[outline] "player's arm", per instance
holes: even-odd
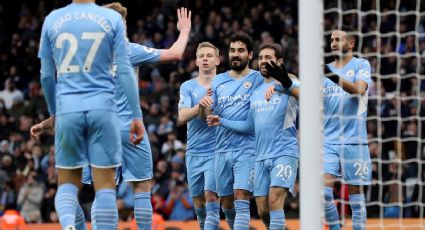
[[[367,92],[368,84],[371,78],[370,71],[370,64],[366,61],[364,61],[360,64],[359,69],[357,74],[356,72],[356,80],[353,82],[348,81],[341,77],[331,71],[327,65],[324,66],[324,70],[325,76],[326,77],[335,83],[342,87],[342,89],[351,94],[354,94],[363,95]]]
[[[289,74],[289,78],[291,79],[292,83],[291,87],[288,89],[283,88],[283,87],[280,83],[272,87],[273,91],[284,93],[289,95],[292,96],[298,100],[299,99],[300,87],[300,83],[295,75]],[[266,94],[267,96],[267,91]]]
[[[216,94],[214,92],[210,87],[207,91],[207,95],[206,95],[200,100],[199,105],[198,115],[202,120],[206,120],[208,116],[208,115],[212,115],[213,111],[214,102]]]
[[[40,76],[41,85],[43,90],[45,99],[47,104],[49,113],[52,117],[56,112],[56,97],[55,99],[56,91],[56,82],[55,78],[56,74],[55,70],[56,68],[55,63],[53,58],[53,54],[51,49],[48,35],[49,21],[48,16],[43,24],[38,55],[41,61]]]
[[[178,61],[183,59],[184,50],[185,50],[189,38],[191,27],[191,11],[186,8],[183,7],[177,10],[178,23],[177,21],[177,28],[180,32],[178,39],[176,41],[170,48],[166,49],[160,50],[161,54],[160,55],[160,62],[173,61]]]
[[[53,131],[54,129],[54,116],[51,117],[41,122],[32,126],[31,125],[30,132],[31,137],[32,137],[38,140],[40,136],[44,131],[51,130]]]
[[[127,42],[125,36],[125,31],[123,22],[120,18],[116,21],[118,22],[117,29],[114,39],[114,56],[116,57],[117,69],[116,75],[117,79],[122,86],[128,100],[132,113],[131,117],[133,120],[130,127],[130,140],[135,144],[140,143],[143,138],[143,132],[142,113],[140,107],[140,100],[138,92],[137,83],[135,73],[133,67],[131,66],[127,48]]]
[[[41,64],[40,75],[41,83],[44,94],[45,99],[48,107],[49,115],[54,116],[56,112],[56,96],[55,98],[56,92],[55,70],[55,65],[54,61],[52,57],[46,57],[42,59],[41,60]]]
[[[177,10],[178,20],[177,27],[180,32],[179,36],[177,40],[170,48],[166,49],[158,49],[147,47],[143,45],[132,43],[132,44],[129,56],[130,56],[130,61],[133,66],[138,66],[144,63],[152,64],[156,63],[160,63],[172,61],[179,61],[183,59],[183,55],[187,44],[190,32],[191,26],[191,12],[185,8],[181,8]]]
[[[190,121],[198,115],[199,109],[199,104],[197,104],[191,108],[183,108],[179,109],[178,116],[178,125],[182,125]]]
[[[199,104],[192,106],[192,102],[190,92],[186,84],[183,84],[180,88],[180,97],[178,107],[178,116],[177,123],[178,125],[182,125],[188,122],[194,118],[198,115],[199,108]]]
[[[254,132],[253,110],[251,108],[248,113],[248,116],[246,120],[242,121],[235,121],[222,118],[217,115],[209,115],[207,118],[207,124],[210,126],[221,126],[233,131],[241,133],[250,133]]]

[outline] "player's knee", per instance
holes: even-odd
[[[193,202],[195,208],[201,208],[205,207],[205,200],[203,196],[202,195],[200,196],[194,197],[192,198]]]
[[[354,185],[348,185],[348,190],[349,194],[358,194],[362,193],[362,186]]]
[[[222,206],[222,208],[226,209],[230,209],[234,207],[234,203],[233,205],[234,200],[232,195],[230,196],[228,196],[220,197],[220,202]]]
[[[116,185],[115,184],[115,168],[98,168],[92,167],[93,177],[94,186],[96,191],[98,191],[102,189],[115,189]]]
[[[218,200],[218,198],[217,194],[209,191],[206,191],[205,194],[205,198],[206,202],[217,202]]]
[[[58,172],[58,184],[68,183],[72,183],[73,184],[79,188],[81,188],[81,182],[82,170],[81,168],[75,169],[60,169],[59,167]]]
[[[133,183],[134,191],[136,193],[146,192],[150,192],[151,190],[151,180],[147,180],[145,181],[137,181]]]
[[[269,204],[270,210],[279,210],[283,208],[285,198],[287,193],[286,189],[274,187],[270,190],[269,199]]]
[[[235,200],[249,200],[250,195],[248,191],[239,189],[237,189],[236,191],[235,189],[234,196]]]

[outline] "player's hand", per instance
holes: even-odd
[[[268,102],[272,97],[275,92],[275,85],[271,85],[273,86],[269,86],[266,90],[265,93],[265,97]]]
[[[221,125],[220,118],[218,115],[208,115],[206,120],[208,125],[208,126],[212,127],[210,126],[219,126]]]
[[[207,92],[207,96],[212,96],[213,92],[211,88],[208,88]]]
[[[43,132],[44,131],[43,126],[41,123],[40,123],[33,125],[30,129],[30,133],[31,137],[36,138],[34,139],[39,140],[40,136]]]
[[[325,77],[328,77],[334,73],[329,69],[328,65],[325,64],[323,67],[323,70]]]
[[[336,84],[339,84],[340,78],[339,80],[339,76],[332,72],[328,66],[328,65],[325,64],[323,69],[324,75],[324,76],[332,81]]]
[[[205,96],[200,100],[199,104],[204,107],[210,107],[213,103],[213,101],[211,97],[207,95]]]
[[[265,66],[266,69],[268,74],[275,79],[281,83],[284,88],[289,89],[292,85],[292,81],[289,77],[288,72],[284,64],[282,63],[280,66],[278,65],[274,62],[267,62]]]
[[[133,144],[137,145],[138,144],[143,140],[144,136],[144,128],[143,121],[139,119],[133,119],[130,126],[130,140]]]
[[[182,7],[179,9],[177,9],[177,18],[178,16],[177,29],[181,32],[190,32],[191,28],[191,11],[186,8]]]
[[[53,116],[39,123],[32,126],[31,125],[30,131],[30,135],[37,140],[39,140],[41,134],[45,133],[45,131],[49,131],[52,133],[54,133],[54,125],[55,117]]]

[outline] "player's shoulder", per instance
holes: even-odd
[[[357,57],[353,57],[354,60],[353,60],[356,65],[370,65],[369,61],[366,59]]]
[[[196,89],[194,88],[198,87],[197,81],[197,77],[195,78],[194,78],[187,80],[186,81],[182,83],[181,88],[191,90]]]
[[[53,10],[46,16],[44,22],[45,20],[45,24],[60,17],[65,14],[66,11],[68,6],[64,6],[66,7],[63,7]]]
[[[227,70],[226,72],[220,73],[215,76],[212,81],[212,84],[218,84],[223,82],[227,79],[229,79],[229,75]]]
[[[262,83],[263,83],[264,78],[260,71],[251,69],[249,75],[249,77],[248,77],[251,81],[255,82],[257,86]]]

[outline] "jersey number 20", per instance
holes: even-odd
[[[73,73],[80,72],[80,65],[72,65],[70,64],[78,48],[78,40],[73,34],[69,33],[61,33],[57,38],[55,44],[56,48],[62,49],[64,41],[69,41],[69,47],[68,51],[63,59],[61,64],[60,64],[58,72],[61,73]],[[81,38],[81,39],[86,40],[93,40],[92,46],[91,46],[84,62],[83,72],[90,72],[94,58],[102,41],[105,36],[105,32],[83,32]]]

